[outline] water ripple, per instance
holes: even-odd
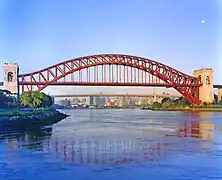
[[[76,110],[65,110],[65,112],[71,116],[52,126],[24,132],[7,132],[0,134],[0,179],[14,180],[15,179],[58,179],[64,180],[75,179],[123,179],[123,177],[128,180],[135,179],[165,179],[169,180],[176,179],[196,179],[200,180],[209,179],[222,179],[221,161],[222,159],[222,144],[221,131],[222,123],[218,120],[222,117],[220,113],[176,112],[158,112],[135,110]]]

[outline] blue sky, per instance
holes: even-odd
[[[222,66],[222,57],[219,51],[222,39],[218,32],[222,29],[222,14],[218,14],[222,9],[222,2],[219,0],[108,0],[19,0],[0,0],[0,63],[2,66],[4,62],[18,62],[20,66],[21,72],[31,72],[68,59],[86,55],[102,53],[120,53],[136,55],[154,59],[189,74],[195,69],[206,67],[212,67],[215,72],[214,82],[222,84],[222,75],[220,71]],[[0,80],[3,80],[3,72],[1,69]],[[206,20],[206,24],[201,24],[202,19]]]

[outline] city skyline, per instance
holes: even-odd
[[[219,50],[221,46],[219,31],[221,28],[221,15],[219,11],[222,5],[219,1],[196,0],[180,1],[173,0],[165,1],[161,0],[153,1],[128,1],[124,0],[120,1],[114,0],[109,2],[101,1],[68,1],[64,2],[58,1],[6,1],[2,0],[0,4],[0,24],[2,28],[0,31],[0,37],[3,41],[0,42],[0,62],[2,66],[5,61],[19,62],[21,73],[35,71],[68,59],[87,55],[103,53],[120,53],[136,55],[150,58],[168,65],[185,73],[192,75],[192,70],[210,66],[214,69],[215,83],[222,83],[220,68],[222,65],[221,56]],[[72,87],[59,89],[52,87],[45,89],[46,92],[55,91],[65,91],[70,92],[89,91],[88,87]],[[148,88],[119,88],[118,91],[123,92],[130,90],[130,92],[143,92],[148,90]],[[90,91],[97,92],[103,88],[90,87]],[[103,91],[116,91],[117,88],[106,87]],[[0,80],[4,79],[2,69],[0,75]]]

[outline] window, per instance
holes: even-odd
[[[12,82],[13,80],[13,72],[8,72],[7,78],[8,82]]]
[[[199,78],[201,84],[201,75],[199,75]]]
[[[210,85],[210,77],[208,75],[206,79],[206,84],[209,85]]]

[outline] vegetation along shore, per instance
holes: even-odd
[[[25,92],[21,95],[19,103],[15,100],[13,96],[9,92],[5,90],[1,90],[0,93],[0,131],[10,131],[14,129],[31,129],[36,127],[45,126],[51,125],[60,121],[68,116],[68,115],[62,113],[52,108],[51,107],[53,103],[53,102],[52,98],[44,93],[35,91]]]
[[[199,106],[192,106],[185,98],[181,97],[179,99],[175,99],[175,100],[168,98],[164,98],[161,102],[154,102],[152,105],[152,107],[148,108],[149,110],[158,111],[213,111],[222,112],[222,101],[218,102],[216,97],[215,100],[213,103],[203,102],[203,104]]]

